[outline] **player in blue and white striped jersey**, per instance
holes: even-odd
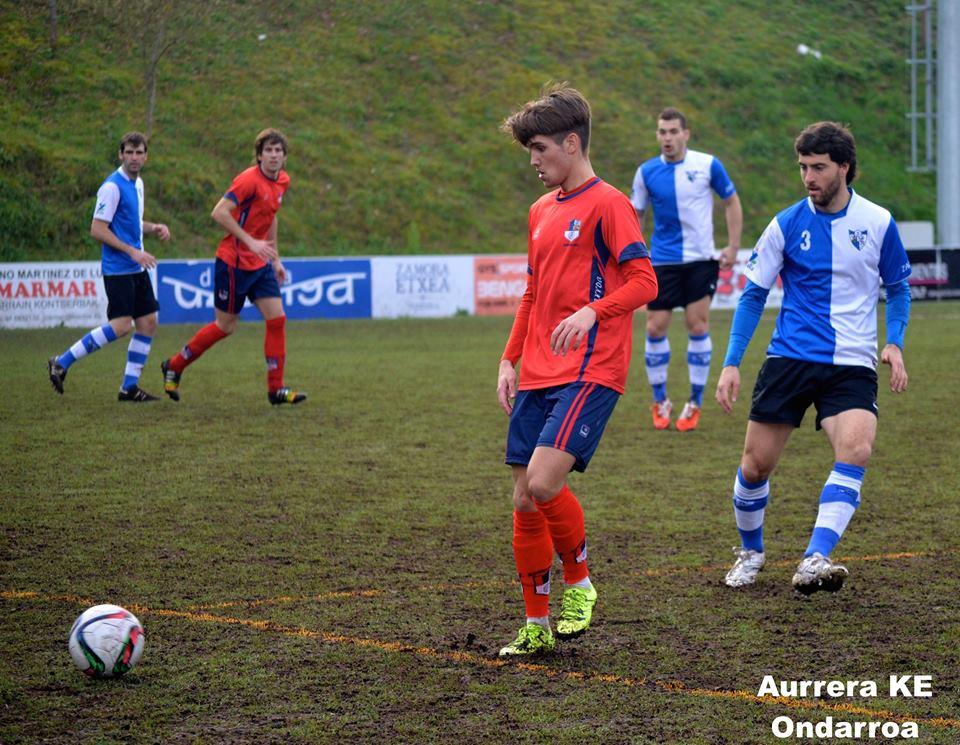
[[[673,308],[684,307],[688,334],[687,357],[691,390],[689,398],[676,422],[678,431],[695,430],[700,418],[703,392],[708,377],[712,351],[709,329],[709,308],[717,283],[719,269],[727,269],[735,263],[740,243],[742,223],[742,208],[735,188],[718,158],[686,148],[690,135],[684,115],[673,108],[666,108],[658,116],[657,137],[662,154],[643,163],[636,172],[631,199],[641,222],[648,207],[653,206],[654,226],[650,252],[660,289],[658,297],[647,305],[646,368],[653,395],[651,411],[655,429],[668,429],[671,422],[672,404],[667,394],[667,373],[670,357],[670,347],[667,335]],[[715,193],[724,203],[729,244],[717,254],[713,231],[713,197]]]
[[[776,215],[759,240],[746,267],[747,285],[738,305],[715,398],[729,414],[740,389],[739,365],[761,315],[769,289],[780,275],[785,293],[765,362],[755,385],[743,453],[733,490],[734,513],[742,545],[725,580],[733,588],[753,584],[765,561],[763,541],[764,512],[769,496],[768,481],[791,435],[812,403],[817,411],[816,428],[823,429],[833,449],[835,461],[820,495],[819,511],[807,549],[793,577],[793,587],[802,594],[839,590],[849,572],[829,558],[859,504],[861,487],[877,430],[877,310],[881,280],[886,286],[886,343],[878,359],[891,367],[890,388],[895,394],[906,390],[908,379],[901,351],[910,308],[908,278],[912,270],[891,213],[859,195],[850,186],[857,173],[855,140],[847,128],[833,122],[819,122],[806,128],[795,141],[801,175],[808,197]]]
[[[90,331],[61,354],[48,359],[48,376],[55,390],[62,395],[67,372],[75,362],[134,330],[128,349],[125,369],[117,400],[141,403],[158,399],[139,387],[140,376],[150,350],[158,319],[158,306],[147,270],[155,268],[158,260],[143,247],[143,234],[155,235],[162,241],[170,240],[170,231],[165,224],[144,221],[144,186],[139,174],[147,159],[147,139],[141,132],[128,132],[121,138],[119,150],[120,167],[106,178],[98,191],[90,232],[101,245],[103,283],[108,301],[107,314],[108,322]]]

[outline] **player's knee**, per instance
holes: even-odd
[[[872,454],[872,443],[864,441],[846,443],[838,455],[838,459],[851,465],[862,467],[866,466]]]
[[[128,335],[133,327],[133,318],[129,316],[111,319],[109,323],[118,338]]]
[[[771,465],[765,463],[754,457],[749,453],[745,453],[740,466],[740,469],[743,480],[749,483],[757,483],[767,480],[772,472],[773,468]]]
[[[233,333],[237,326],[237,317],[233,317],[231,318],[217,318],[216,323],[217,327],[225,334],[229,335]]]
[[[551,500],[559,492],[562,487],[562,483],[558,484],[546,474],[540,474],[536,473],[532,475],[528,474],[528,488],[530,496],[537,502],[546,502]]]
[[[513,496],[513,504],[515,511],[525,512],[536,511],[536,505],[531,495],[525,489],[515,488]]]
[[[156,314],[142,317],[136,320],[136,325],[138,332],[151,337],[155,334],[158,323]]]

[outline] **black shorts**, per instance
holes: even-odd
[[[157,312],[159,308],[148,272],[145,271],[133,274],[111,275],[103,275],[104,286],[108,300],[107,315],[108,320],[129,316],[135,319]]]
[[[255,270],[244,270],[228,264],[218,257],[215,262],[215,307],[224,312],[234,315],[240,314],[248,297],[252,304],[255,300],[265,297],[280,297],[281,293],[274,269],[270,264]]]
[[[659,286],[659,292],[657,298],[646,306],[651,310],[671,310],[677,307],[685,307],[707,296],[711,297],[715,294],[719,272],[719,264],[717,260],[710,259],[682,264],[674,264],[654,266]]]
[[[749,419],[765,423],[784,423],[799,427],[807,409],[812,403],[817,410],[816,428],[820,430],[823,419],[851,409],[865,409],[878,416],[877,398],[878,382],[876,371],[864,366],[817,363],[782,357],[771,357],[766,359],[760,371],[755,385]]]

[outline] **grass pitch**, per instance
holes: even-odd
[[[510,474],[501,461],[507,421],[495,402],[496,363],[511,324],[503,317],[289,324],[287,381],[311,395],[301,407],[270,407],[265,399],[261,324],[247,324],[184,373],[181,401],[140,406],[116,403],[126,344],[121,342],[81,361],[70,372],[62,399],[47,384],[44,361],[77,339],[77,330],[0,331],[2,499],[0,509],[0,742],[518,742],[773,743],[772,720],[917,721],[925,744],[960,740],[957,692],[960,642],[957,442],[960,434],[953,402],[960,356],[960,305],[915,304],[907,339],[908,393],[894,398],[881,369],[880,430],[858,512],[838,549],[852,575],[838,595],[794,599],[789,579],[807,540],[833,455],[811,419],[794,436],[773,480],[766,530],[768,563],[756,587],[734,592],[721,584],[737,540],[730,500],[753,382],[773,320],[765,315],[743,367],[745,390],[733,416],[723,416],[711,399],[696,433],[656,432],[649,426],[642,354],[642,315],[637,316],[632,378],[587,473],[571,477],[586,512],[592,575],[601,594],[593,628],[579,640],[560,643],[556,656],[526,664],[500,664],[495,651],[515,634],[523,613],[510,550]],[[71,622],[86,606],[118,602],[138,615],[147,632],[141,665],[117,681],[88,681],[74,668],[65,645]],[[755,696],[765,674],[784,680],[876,680],[880,696],[775,700]],[[161,327],[142,384],[159,393],[159,362],[186,341],[194,327]],[[894,674],[933,675],[932,698],[889,698],[887,679]],[[676,318],[672,330],[671,397],[682,401],[687,389],[682,323]],[[728,334],[730,314],[714,315],[714,385]]]

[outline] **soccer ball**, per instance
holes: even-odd
[[[136,665],[143,651],[145,640],[143,627],[133,614],[121,607],[109,604],[92,606],[82,613],[73,624],[68,641],[69,651],[78,668],[90,677],[99,678],[119,677]]]

